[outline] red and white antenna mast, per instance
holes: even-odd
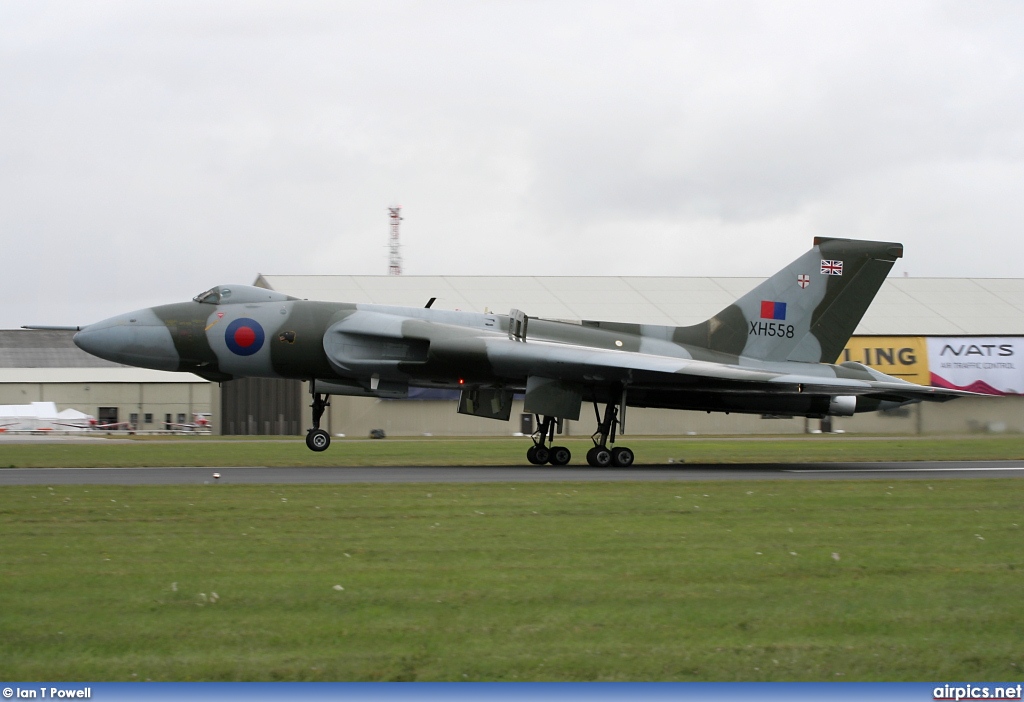
[[[390,219],[389,258],[389,266],[388,275],[393,275],[397,276],[402,274],[402,260],[400,250],[399,225],[402,218],[400,215],[401,206],[396,207],[389,207]]]

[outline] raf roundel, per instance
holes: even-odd
[[[265,334],[261,325],[255,320],[248,318],[240,318],[231,322],[225,331],[225,341],[228,348],[232,353],[242,356],[249,356],[258,352],[265,342]]]

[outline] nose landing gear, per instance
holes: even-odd
[[[553,443],[556,421],[555,417],[546,416],[542,419],[538,416],[538,429],[533,435],[534,444],[527,452],[527,458],[530,463],[536,465],[543,465],[549,463],[555,466],[562,466],[568,464],[571,459],[571,453],[568,448],[559,446],[549,446]]]
[[[324,451],[329,447],[331,440],[330,434],[327,431],[320,429],[320,421],[325,410],[330,404],[327,394],[313,392],[312,409],[312,419],[313,427],[307,431],[306,440],[306,444],[309,449],[316,452],[320,452]]]
[[[596,402],[594,408],[598,423],[597,431],[591,436],[595,446],[590,449],[586,455],[587,463],[594,467],[605,467],[612,466],[624,468],[632,465],[635,457],[631,449],[624,447],[607,448],[608,443],[615,444],[615,434],[616,428],[619,424],[617,407],[611,403],[607,403],[603,420]]]

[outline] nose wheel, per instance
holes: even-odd
[[[321,429],[310,429],[306,436],[306,444],[308,448],[316,452],[321,452],[325,450],[329,447],[331,439],[329,433]]]
[[[560,446],[550,446],[554,439],[555,424],[556,418],[546,416],[538,420],[538,429],[533,436],[534,445],[527,450],[527,460],[534,465],[541,465],[550,464],[556,466],[567,465],[571,459],[571,453],[568,448]]]
[[[320,428],[320,423],[323,413],[330,404],[327,394],[320,393],[313,393],[313,397],[311,406],[312,410],[312,419],[313,427],[307,431],[306,440],[306,444],[309,449],[316,452],[321,452],[326,450],[329,446],[331,442],[330,434],[326,431]]]

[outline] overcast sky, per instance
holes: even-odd
[[[402,204],[405,274],[606,275],[769,275],[807,249],[815,235],[903,241],[907,253],[892,275],[1024,277],[1024,4],[1017,2],[678,2],[169,2],[0,2],[0,329],[28,323],[85,324],[134,308],[185,299],[217,283],[251,283],[258,274],[386,274],[389,204]]]

